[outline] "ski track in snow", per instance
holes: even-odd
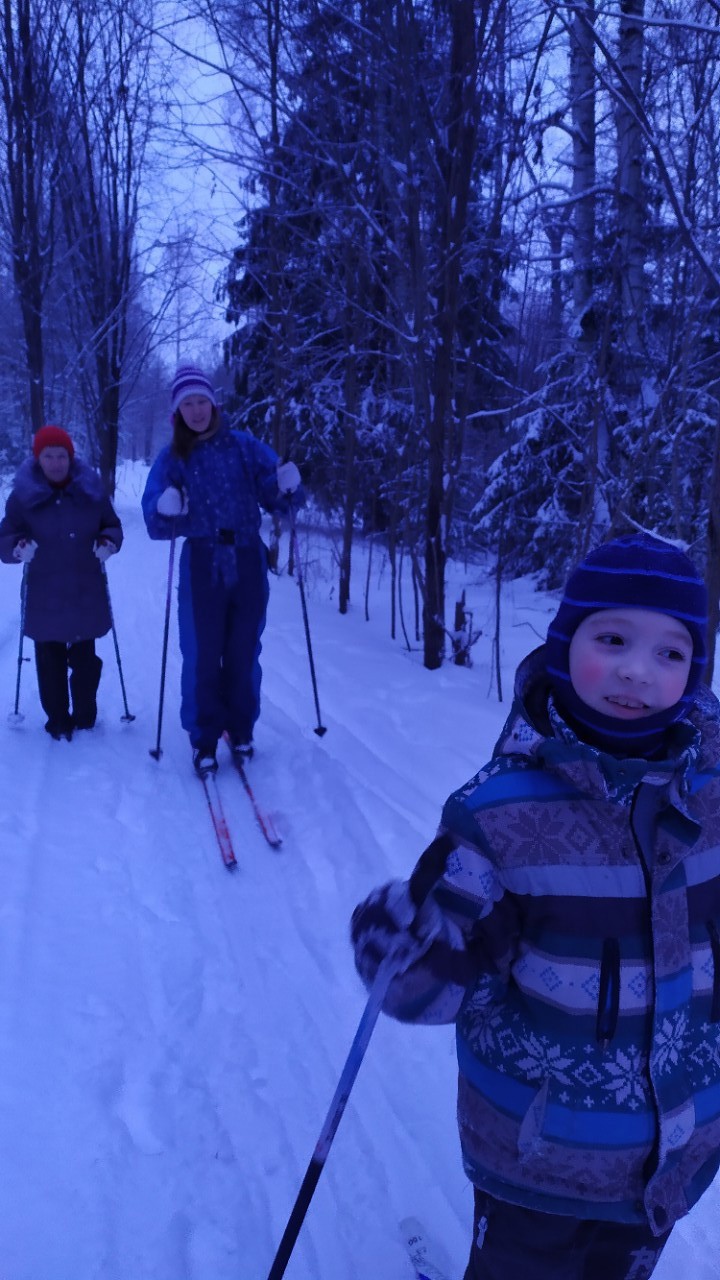
[[[111,635],[98,643],[105,665],[97,730],[57,744],[44,735],[32,663],[23,663],[20,728],[4,727],[0,828],[0,1136],[5,1163],[0,1188],[0,1280],[263,1280],[270,1266],[364,1007],[365,995],[353,969],[348,937],[351,910],[373,885],[408,871],[435,831],[443,799],[484,761],[508,709],[487,699],[487,672],[427,671],[387,635],[386,618],[340,617],[321,576],[306,582],[325,738],[318,738],[297,585],[286,577],[273,580],[263,659],[263,710],[248,776],[284,839],[281,851],[269,849],[221,746],[219,784],[240,867],[230,874],[223,866],[178,713],[180,664],[173,606],[161,761],[149,756],[155,737],[169,545],[148,542],[139,513],[137,480],[119,504],[127,543],[108,571],[130,708],[138,718],[125,726]],[[455,1123],[455,1070],[452,1028],[411,1028],[380,1019],[287,1272],[288,1280],[410,1280],[413,1272],[397,1227],[401,1217],[418,1216],[459,1280],[469,1247],[472,1195],[461,1169]],[[717,1187],[679,1228],[656,1274],[660,1280],[711,1280],[720,1241]],[[16,678],[19,573],[1,566],[0,676],[11,711]],[[508,672],[528,646],[527,630],[513,636]]]

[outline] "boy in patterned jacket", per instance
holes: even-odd
[[[357,970],[369,986],[383,961],[399,966],[383,1007],[396,1019],[422,1023],[455,1022],[459,1071],[458,1117],[464,1165],[475,1192],[475,1224],[466,1280],[642,1280],[651,1276],[673,1226],[708,1188],[720,1164],[720,705],[701,680],[706,660],[707,593],[693,563],[676,547],[641,533],[606,543],[592,551],[571,575],[545,643],[518,667],[514,705],[488,765],[447,800],[441,817],[447,852],[434,889],[418,910],[404,881],[374,891],[352,916]]]

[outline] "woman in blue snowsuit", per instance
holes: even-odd
[[[176,371],[171,393],[173,440],[162,449],[150,471],[142,500],[143,514],[151,539],[185,538],[180,560],[178,595],[179,633],[183,660],[181,693],[181,723],[190,736],[195,770],[202,776],[217,769],[216,748],[219,739],[226,730],[234,750],[247,760],[253,753],[253,728],[259,714],[261,673],[259,661],[268,597],[266,550],[260,536],[261,507],[267,511],[286,510],[290,501],[299,502],[300,475],[294,463],[281,463],[272,448],[241,431],[231,429],[222,421],[212,386],[202,370],[187,364]]]

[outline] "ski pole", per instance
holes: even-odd
[[[295,566],[300,594],[306,641],[317,720],[317,724],[313,731],[321,738],[327,731],[327,727],[322,725],[317,684],[312,648],[307,607],[301,565],[294,508],[291,501],[289,510],[291,535],[294,550]]]
[[[124,713],[121,717],[121,721],[127,723],[131,722],[137,717],[129,711],[116,628],[114,618],[108,578],[104,562],[101,566],[104,579],[111,622],[111,627],[118,670],[124,707]]]
[[[162,753],[160,745],[162,724],[166,670],[171,604],[171,599],[174,565],[175,548],[176,542],[175,523],[173,523],[170,545],[167,592],[164,626],[158,716],[156,745],[148,751],[158,762]]]
[[[325,1163],[391,982],[399,971],[397,957],[390,953],[382,963],[374,980],[370,993],[314,1151],[309,1163],[269,1273],[266,1280],[281,1280],[284,1275]],[[448,855],[456,845],[448,833],[435,838],[423,853],[411,878],[409,888],[412,899],[418,909],[443,873]]]
[[[24,720],[24,716],[19,710],[20,691],[22,667],[23,661],[30,661],[23,657],[24,631],[26,608],[28,566],[26,562],[23,566],[20,596],[20,628],[14,711],[7,717],[11,723],[19,724]]]

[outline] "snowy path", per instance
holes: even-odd
[[[120,503],[128,541],[109,573],[133,725],[124,726],[112,639],[102,640],[101,725],[67,745],[46,739],[31,664],[23,666],[22,727],[3,727],[0,772],[0,1142],[4,1157],[0,1193],[0,1280],[264,1280],[365,1004],[348,945],[349,916],[357,900],[388,875],[405,874],[434,832],[443,799],[485,757],[507,710],[488,697],[487,668],[430,673],[387,636],[385,585],[377,587],[370,624],[359,611],[342,620],[320,574],[309,575],[311,620],[326,737],[317,738],[297,586],[285,577],[274,582],[264,653],[264,699],[252,782],[272,810],[285,844],[278,853],[265,846],[239,782],[227,767],[219,778],[240,864],[232,875],[223,868],[178,717],[179,660],[173,615],[161,762],[153,760],[168,548],[147,541],[137,509],[137,488]],[[411,1280],[397,1225],[400,1218],[417,1214],[444,1247],[453,1280],[461,1277],[469,1241],[471,1195],[460,1166],[454,1116],[455,1075],[452,1030],[408,1028],[380,1021],[290,1265],[287,1280]],[[657,1274],[660,1280],[708,1280],[717,1274],[720,1199],[716,1190],[685,1224]],[[0,568],[0,683],[11,711],[16,671],[18,574]],[[529,645],[526,608],[517,629],[508,631],[507,673]]]

